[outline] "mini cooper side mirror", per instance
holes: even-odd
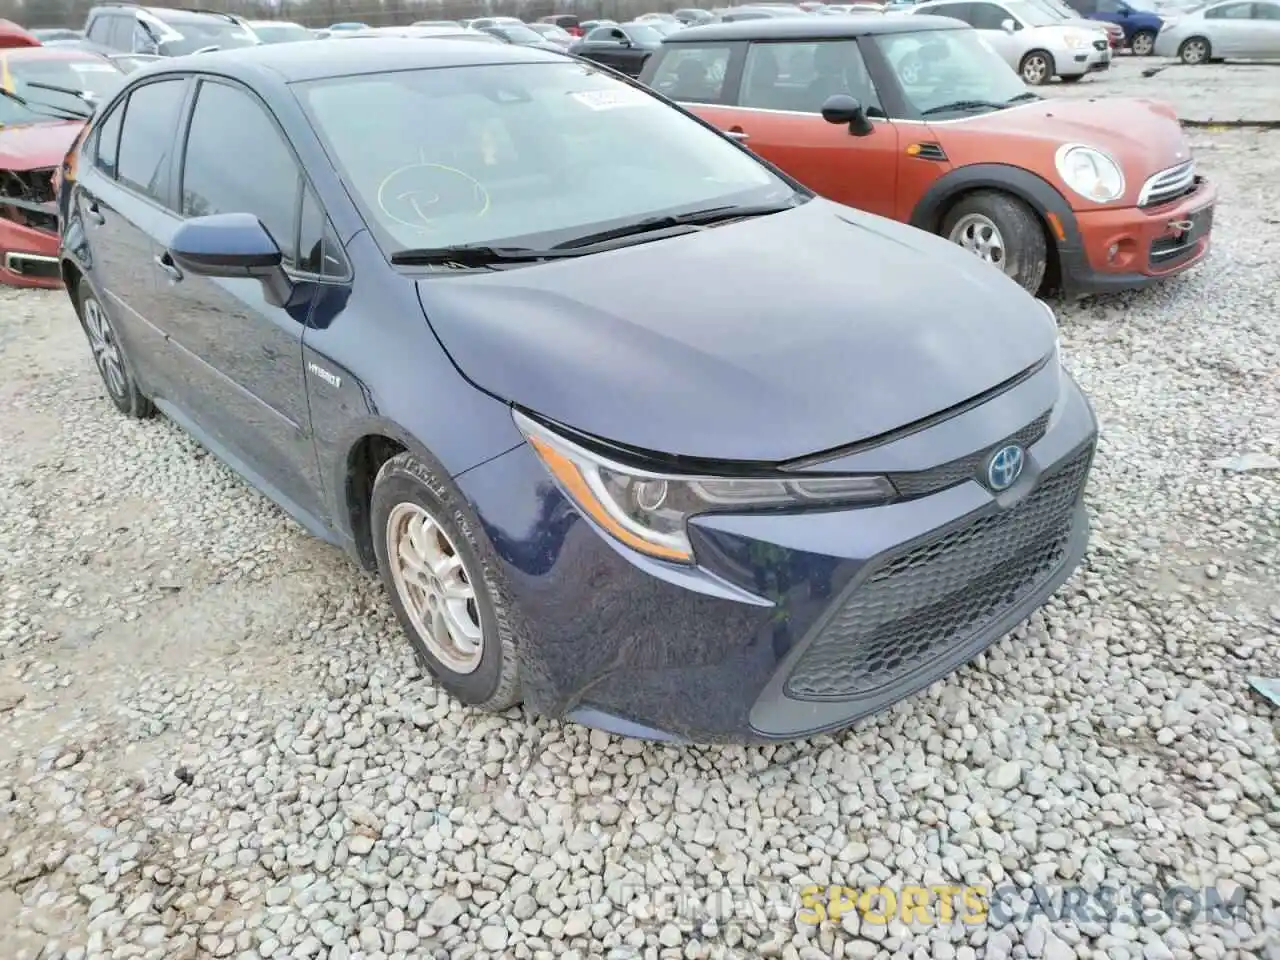
[[[875,130],[861,103],[851,96],[844,94],[837,94],[827,98],[822,107],[822,117],[829,123],[847,125],[851,135],[860,137],[869,135]]]
[[[288,302],[294,286],[282,269],[282,254],[277,244],[256,216],[244,213],[232,213],[196,217],[186,220],[175,232],[169,244],[169,256],[179,269],[199,276],[227,278],[255,278],[262,282],[268,302],[276,306],[285,306]]]

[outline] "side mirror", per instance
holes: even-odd
[[[198,276],[229,278],[253,278],[262,281],[268,302],[283,307],[288,301],[294,287],[283,271],[281,250],[262,224],[253,214],[233,213],[191,218],[178,227],[169,244],[169,256],[180,269]]]
[[[828,98],[823,104],[821,113],[824,120],[829,123],[847,125],[851,135],[860,137],[869,135],[875,130],[860,102],[852,97],[844,94],[837,94]]]
[[[1017,28],[1017,24],[1012,18],[1007,18],[1001,22],[1001,29],[1006,33],[1011,34],[1015,32]]]

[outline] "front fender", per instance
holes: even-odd
[[[1056,187],[1040,176],[1024,168],[1006,164],[986,163],[958,167],[938,178],[918,201],[910,216],[909,224],[937,234],[944,211],[959,194],[981,189],[998,190],[1017,197],[1029,205],[1049,228],[1059,250],[1079,248],[1081,241],[1076,219],[1067,200]]]

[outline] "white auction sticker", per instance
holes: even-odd
[[[571,94],[574,99],[590,109],[599,111],[629,106],[636,106],[644,103],[649,99],[646,95],[637,91],[623,88],[618,90],[602,90],[584,91]]]

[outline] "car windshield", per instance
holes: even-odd
[[[658,33],[652,26],[639,24],[627,24],[625,31],[632,41],[641,45],[659,45],[662,41],[662,34]]]
[[[296,85],[295,89],[350,192],[355,196],[385,251],[465,245],[544,247],[654,217],[712,208],[788,203],[798,199],[792,187],[742,150],[651,95],[585,62],[547,62],[474,66],[331,78]]]
[[[1024,0],[1013,0],[1004,4],[1005,9],[1027,26],[1033,27],[1048,26],[1060,23],[1061,18],[1040,6]]]
[[[125,74],[108,60],[96,57],[80,59],[38,59],[26,60],[10,57],[4,62],[12,81],[8,88],[36,109],[47,106],[57,107],[59,111],[85,112],[85,100],[70,94],[31,86],[32,82],[78,91],[95,104],[113,95],[125,81]],[[0,101],[0,123],[35,122],[51,119],[48,115],[25,116],[20,119],[16,114],[31,114],[32,111],[9,99]]]
[[[169,56],[178,56],[193,53],[204,48],[213,47],[228,49],[255,45],[259,42],[255,36],[239,26],[228,22],[212,21],[208,23],[185,22],[174,26],[182,37],[166,40],[162,45],[163,52]]]
[[[1028,99],[1028,89],[1021,80],[975,31],[966,29],[875,35],[874,40],[893,70],[909,103],[920,113],[941,116],[951,111],[942,110],[949,104],[956,104],[955,113],[971,112],[973,104],[986,104],[988,109],[995,109],[1020,99]]]
[[[294,24],[263,24],[252,27],[254,33],[263,43],[276,43],[302,41],[311,39],[311,33],[304,27]]]
[[[504,23],[497,25],[494,29],[504,37],[514,43],[540,43],[544,40],[539,34],[523,25],[518,25]]]

